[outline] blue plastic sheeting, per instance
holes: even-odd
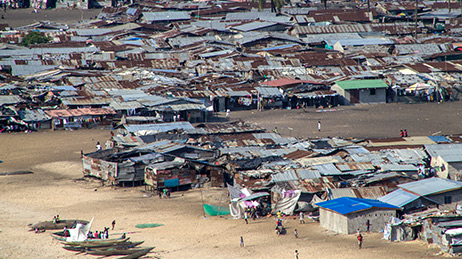
[[[452,142],[452,141],[444,136],[428,136],[428,138],[429,138],[433,141],[437,143],[444,142]]]
[[[316,203],[319,207],[334,211],[340,214],[344,215],[356,212],[374,208],[387,209],[392,209],[399,210],[400,208],[396,206],[376,200],[371,199],[367,199],[347,197],[343,197],[332,200],[318,203]]]
[[[164,182],[164,186],[167,187],[175,187],[179,186],[179,180],[177,177],[176,179],[172,179],[166,180]]]

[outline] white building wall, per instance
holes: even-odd
[[[396,218],[396,210],[373,209],[359,212],[351,214],[347,216],[348,220],[348,234],[352,234],[357,232],[357,229],[360,229],[360,231],[365,232],[366,230],[366,223],[368,219],[370,222],[370,232],[381,232],[384,228],[386,224],[392,216]]]
[[[322,208],[320,208],[320,224],[323,228],[339,233],[348,234],[348,228],[347,217],[346,217],[342,215]]]

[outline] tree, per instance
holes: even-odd
[[[40,32],[32,31],[33,32],[29,32],[23,39],[20,44],[20,45],[24,46],[28,46],[27,47],[33,44],[35,44],[46,43],[50,41],[50,38],[47,37],[42,35]]]
[[[285,0],[271,0],[271,12],[275,12],[280,13],[281,11],[281,9],[285,4],[286,3]],[[266,3],[266,0],[251,0],[258,3],[258,8],[260,12],[264,7]]]

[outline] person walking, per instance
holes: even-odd
[[[369,232],[370,232],[370,222],[369,218],[366,222],[366,231]]]
[[[357,236],[359,249],[361,249],[362,248],[363,236],[360,234]]]
[[[246,211],[245,210],[244,217],[246,224],[248,224],[248,212]]]
[[[320,133],[321,129],[321,121],[318,121],[318,130]]]
[[[298,232],[296,228],[294,231],[294,234],[295,238],[298,238]]]
[[[244,240],[242,235],[240,238],[240,247],[244,247]]]
[[[116,223],[116,222],[114,219],[112,222],[112,229],[113,231]]]
[[[294,255],[295,255],[295,259],[299,259],[299,254],[298,250],[295,250]]]
[[[302,212],[301,211],[299,215],[300,223],[301,224],[305,224],[304,217],[304,213]]]
[[[408,133],[406,129],[404,131],[404,137],[408,137]]]
[[[404,131],[402,130],[400,130],[400,136],[403,137],[404,137]]]
[[[167,198],[167,191],[164,187],[163,192],[163,197]]]

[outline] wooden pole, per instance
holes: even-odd
[[[418,31],[417,33],[418,25],[417,19],[418,15],[417,17],[418,9],[418,0],[415,0],[415,38],[417,41],[417,35]]]

